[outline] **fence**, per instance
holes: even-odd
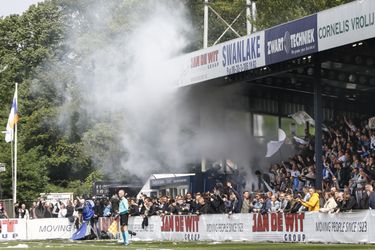
[[[350,213],[327,214],[319,213],[284,214],[280,213],[266,214],[234,214],[229,216],[221,214],[213,215],[203,215],[199,216],[189,215],[151,216],[147,227],[142,228],[142,217],[131,217],[129,223],[129,229],[137,233],[133,240],[146,241],[152,240],[157,241],[167,240],[174,241],[261,241],[284,242],[315,242],[346,243],[375,243],[375,211],[367,210]],[[73,232],[74,228],[67,218],[55,218],[53,219],[38,219],[34,220],[12,219],[0,221],[2,227],[0,240],[18,240],[57,239],[69,239]],[[101,218],[99,222],[101,230],[106,231],[111,222],[112,218]]]

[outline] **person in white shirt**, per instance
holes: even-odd
[[[58,218],[65,218],[67,213],[67,210],[65,205],[62,201],[61,203],[60,201],[59,206]]]
[[[29,219],[30,217],[28,209],[26,209],[26,205],[24,204],[22,204],[18,211],[19,215],[19,218],[22,219]]]
[[[278,201],[275,195],[272,195],[271,198],[271,212],[279,212],[280,208],[280,201]]]
[[[333,211],[337,208],[337,204],[334,198],[334,193],[332,192],[326,192],[325,195],[326,203],[325,201],[324,207],[319,209],[319,212],[330,213],[335,212]]]

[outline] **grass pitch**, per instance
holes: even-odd
[[[264,250],[273,249],[282,250],[305,249],[309,250],[322,249],[326,250],[331,249],[344,250],[348,249],[352,250],[361,249],[375,249],[375,245],[351,244],[318,244],[296,243],[263,243],[241,242],[226,242],[222,243],[216,242],[134,242],[130,245],[126,246],[114,241],[97,241],[20,241],[0,242],[0,249],[50,249],[58,249],[71,250],[75,249],[80,250],[95,250],[104,249],[102,250],[119,249],[146,250],[175,250],[183,249],[206,250],[219,250],[238,249],[240,250],[245,249]]]

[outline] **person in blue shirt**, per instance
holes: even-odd
[[[129,208],[128,201],[125,197],[125,192],[122,188],[118,193],[120,201],[119,202],[119,209],[120,223],[123,240],[125,245],[129,245],[129,235],[128,228]]]

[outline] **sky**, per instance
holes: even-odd
[[[42,2],[42,0],[0,0],[0,16],[4,16],[3,17],[7,16],[11,14],[21,14],[29,8],[29,6],[38,2]]]

